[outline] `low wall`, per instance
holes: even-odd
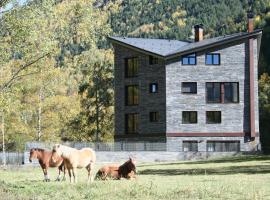
[[[121,163],[125,161],[130,157],[135,158],[137,162],[141,163],[150,162],[171,162],[183,160],[197,160],[201,159],[214,158],[227,156],[231,156],[241,154],[240,152],[174,152],[158,151],[160,152],[154,151],[124,151],[120,152],[102,151],[97,151],[96,153],[97,159],[97,163]],[[26,164],[30,164],[28,158],[29,160],[29,153],[25,151],[24,159],[24,163]],[[32,165],[38,165],[38,163],[36,159],[35,161],[33,161]]]

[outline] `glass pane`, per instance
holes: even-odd
[[[182,111],[182,123],[189,123],[189,113],[184,111],[183,113]]]
[[[184,65],[188,65],[189,63],[188,64],[189,59],[187,57],[183,57],[182,60],[182,64]]]
[[[225,89],[224,100],[227,103],[233,102],[231,103],[237,103],[239,98],[238,97],[238,83],[224,83],[224,91]]]
[[[197,112],[190,112],[190,123],[197,123]]]
[[[133,101],[134,105],[138,105],[139,101],[139,95],[138,86],[133,86],[133,91],[134,99],[133,97],[134,101],[134,103]]]
[[[132,132],[137,133],[138,131],[138,114],[134,114],[134,120],[133,118],[134,125],[132,126],[134,126],[133,130],[135,130]]]
[[[195,83],[182,83],[182,92],[185,93],[197,93],[197,84]]]
[[[206,57],[206,63],[207,65],[211,65],[212,63],[212,55],[211,54],[207,54]]]
[[[221,84],[219,83],[208,83],[206,84],[207,92],[207,102],[216,103],[220,103],[221,97]]]
[[[138,58],[133,58],[133,76],[137,76],[138,74]]]
[[[190,59],[189,57],[189,64],[191,65],[195,65],[196,63],[196,58],[195,57],[191,57]]]
[[[220,55],[218,54],[214,54],[213,57],[213,64],[218,65],[220,64]]]

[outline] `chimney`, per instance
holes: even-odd
[[[254,15],[250,10],[247,14],[248,22],[248,31],[249,33],[254,31]]]
[[[203,25],[202,24],[198,24],[194,26],[195,34],[195,42],[202,41],[203,39]]]

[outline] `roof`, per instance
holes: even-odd
[[[108,37],[112,42],[140,51],[160,57],[167,59],[177,56],[190,53],[209,48],[228,43],[242,40],[248,38],[256,37],[262,34],[262,30],[259,29],[252,32],[242,32],[229,35],[221,36],[203,40],[198,42],[193,42],[173,40],[159,39],[136,38],[120,37]]]

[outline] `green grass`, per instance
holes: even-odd
[[[138,176],[137,180],[103,181],[94,181],[91,185],[86,185],[87,173],[85,169],[79,170],[78,174],[79,178],[77,184],[70,184],[68,181],[64,182],[43,182],[43,176],[40,168],[25,167],[19,168],[11,168],[6,170],[0,169],[0,199],[12,200],[15,199],[57,199],[61,200],[70,199],[143,199],[208,199],[264,199],[270,199],[270,156],[242,156],[237,157],[214,160],[166,163],[147,163],[138,165]],[[50,169],[51,178],[56,178],[56,169]]]

